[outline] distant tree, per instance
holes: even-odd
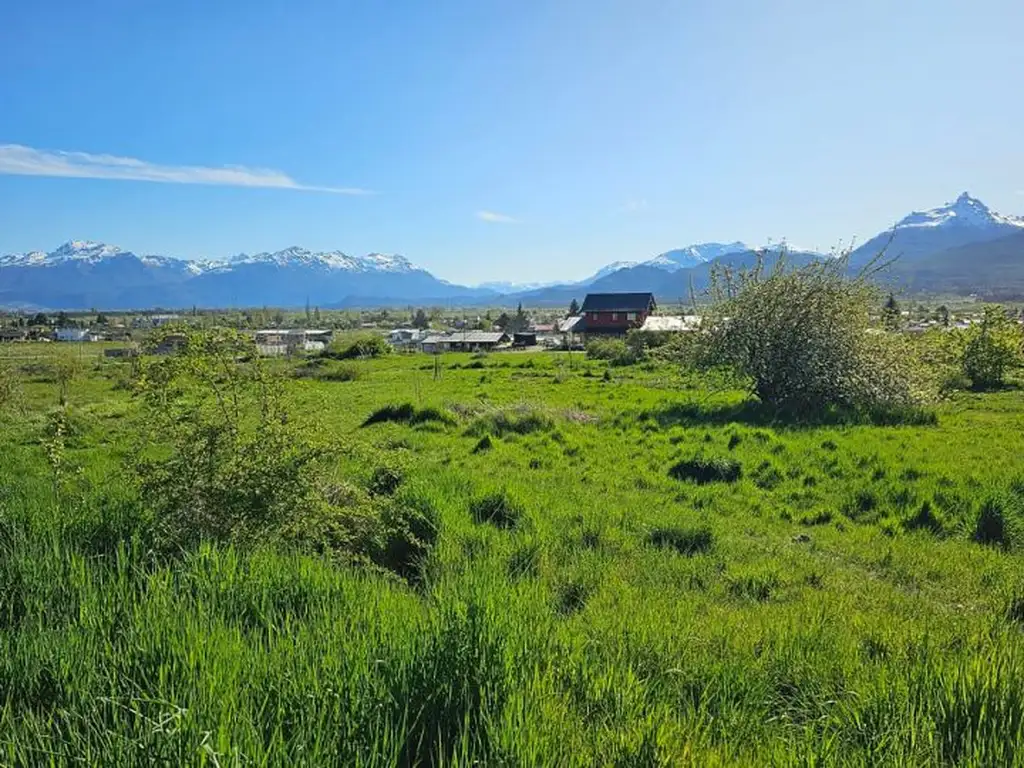
[[[574,297],[571,301],[568,312],[568,316],[575,316],[579,314],[580,307],[576,299]]]
[[[273,316],[273,322],[275,326],[280,326],[284,324],[285,317],[281,310],[276,310]]]
[[[895,331],[900,328],[901,312],[900,306],[894,295],[890,292],[882,310],[882,320],[884,327],[891,331]]]
[[[505,331],[513,333],[524,331],[528,328],[530,322],[529,317],[524,310],[521,301],[517,307],[516,313],[511,319]]]
[[[50,321],[47,315],[43,313],[38,313],[32,317],[29,324],[33,326],[45,326],[49,325]]]
[[[413,316],[412,323],[413,327],[420,329],[425,329],[429,327],[430,323],[429,319],[425,311],[421,308],[418,308]]]
[[[946,305],[941,305],[936,310],[935,315],[935,319],[945,327],[948,327],[950,323],[950,312]]]
[[[73,322],[67,314],[66,312],[62,311],[58,313],[55,323],[57,327],[69,327],[73,326]]]
[[[498,327],[503,331],[509,330],[512,320],[506,312],[502,312],[497,319],[494,324]]]
[[[1024,339],[1020,326],[1008,317],[1002,307],[990,306],[985,308],[982,320],[974,324],[966,331],[962,357],[963,374],[970,379],[974,389],[996,388],[1003,385],[1008,370],[1021,364]]]
[[[314,322],[318,327],[321,323],[321,313],[318,306],[313,309],[313,318]]]
[[[109,321],[107,317],[104,313],[100,312],[96,315],[96,319],[95,321],[97,325],[107,325]]]

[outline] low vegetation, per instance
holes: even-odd
[[[260,360],[244,337],[228,332],[190,332],[179,354],[127,360],[80,357],[59,344],[19,345],[19,359],[4,359],[0,417],[0,749],[5,763],[135,765],[1016,765],[1024,759],[1024,568],[1023,391],[1014,361],[1001,368],[1001,382],[919,396],[915,377],[966,373],[966,348],[953,333],[883,339],[881,384],[844,356],[839,379],[796,353],[852,331],[846,320],[808,337],[788,310],[771,325],[774,342],[693,334],[656,344],[624,343],[641,352],[627,365],[597,354],[495,352],[485,357],[358,354],[344,359]],[[720,316],[722,333],[738,333],[784,289],[783,276],[766,275],[769,287]],[[705,343],[776,361],[788,372],[763,380],[737,356],[710,367]],[[846,293],[826,276],[814,276],[837,303]],[[858,355],[874,348],[876,333],[857,335]],[[994,325],[963,336],[990,339]],[[351,369],[343,384],[325,373]]]

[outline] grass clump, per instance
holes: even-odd
[[[1019,481],[1006,490],[991,493],[981,502],[975,522],[973,539],[978,543],[1000,547],[1005,550],[1019,550],[1024,548],[1024,488]]]
[[[705,526],[695,528],[669,527],[656,528],[648,534],[647,540],[650,545],[662,549],[670,549],[684,556],[693,556],[709,552],[713,548],[715,539],[712,530]]]
[[[545,410],[530,405],[522,404],[514,406],[490,410],[476,417],[465,432],[469,436],[482,438],[489,435],[500,438],[510,434],[523,435],[540,431],[549,431],[555,428],[555,419]]]
[[[470,513],[473,520],[478,524],[487,523],[506,529],[515,527],[525,515],[525,507],[505,490],[488,492],[470,501]]]
[[[726,458],[707,458],[698,456],[692,459],[679,461],[669,469],[669,475],[676,480],[693,482],[699,485],[714,483],[735,483],[742,477],[742,467],[739,461]]]
[[[376,424],[390,422],[401,423],[413,425],[434,422],[445,424],[451,424],[455,422],[451,414],[441,409],[430,406],[418,408],[409,402],[398,405],[387,405],[372,412],[363,423],[363,428]]]

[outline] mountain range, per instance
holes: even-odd
[[[674,302],[706,287],[712,271],[718,265],[753,265],[759,251],[772,261],[785,249],[787,263],[800,264],[831,256],[781,245],[755,247],[743,242],[703,243],[670,250],[643,261],[617,261],[602,268],[583,281],[559,284],[486,283],[472,288],[441,280],[399,255],[373,253],[358,258],[339,251],[313,252],[296,246],[272,253],[242,254],[223,261],[188,261],[157,255],[138,255],[115,246],[85,241],[70,241],[53,251],[0,256],[0,307],[57,309],[177,307],[282,306],[362,307],[404,304],[457,304],[490,303],[565,304],[589,291],[652,291],[664,301]],[[897,259],[876,278],[915,292],[973,294],[1000,299],[1024,297],[1024,219],[996,213],[966,192],[945,206],[911,213],[849,254],[850,269],[861,269],[884,251],[883,261]]]

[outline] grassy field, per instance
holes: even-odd
[[[799,427],[768,423],[735,392],[722,391],[666,365],[607,366],[563,353],[410,356],[333,363],[286,384],[292,416],[344,447],[332,473],[362,486],[374,483],[374,467],[395,467],[400,492],[429,503],[441,522],[439,534],[417,580],[268,546],[247,548],[207,544],[172,559],[154,556],[138,523],[137,498],[122,468],[139,448],[140,411],[125,383],[131,366],[67,344],[0,348],[0,357],[22,382],[20,404],[4,416],[0,462],[0,763],[12,765],[969,765],[1024,765],[1024,513],[1024,390],[957,395],[937,408],[937,422],[906,426],[843,425]],[[43,437],[60,396],[56,363],[63,356],[78,362],[67,391],[69,419],[62,453]],[[54,482],[56,461],[71,491]]]

